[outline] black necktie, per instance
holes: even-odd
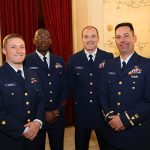
[[[20,70],[18,70],[17,73],[18,77],[20,81],[24,82],[24,79],[22,75],[22,71]]]
[[[43,61],[45,66],[46,66],[47,69],[48,67],[47,60],[46,62],[47,57],[43,57]]]
[[[89,61],[92,65],[93,62],[93,58],[92,60],[93,56],[93,55],[90,54],[89,57],[90,58]]]
[[[124,62],[123,60],[122,65],[121,71],[123,72],[126,66],[125,60]]]

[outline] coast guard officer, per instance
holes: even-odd
[[[0,68],[0,149],[3,150],[32,150],[34,149],[39,150],[37,141],[38,135],[39,130],[44,116],[44,101],[43,97],[37,76],[34,72],[24,67],[22,63],[23,63],[26,54],[24,41],[21,35],[13,33],[6,36],[3,41],[3,48],[2,50],[6,57],[6,62]]]
[[[27,56],[25,63],[25,65],[29,67],[29,69],[34,70],[37,72],[39,79],[41,82],[45,100],[46,101],[45,114],[45,121],[42,130],[41,129],[42,134],[40,144],[41,142],[41,150],[45,150],[45,147],[46,131],[48,134],[50,146],[52,150],[63,150],[64,136],[64,127],[65,123],[64,116],[64,109],[66,104],[67,92],[66,87],[67,87],[66,83],[65,74],[65,68],[63,59],[59,56],[50,53],[51,39],[49,31],[45,29],[41,28],[42,29],[38,29],[35,33],[34,39],[33,41],[36,46],[36,51]]]
[[[98,102],[97,88],[100,77],[101,71],[103,68],[106,60],[113,58],[112,54],[101,50],[97,48],[97,44],[99,40],[99,37],[98,32],[96,28],[92,26],[88,26],[83,29],[82,34],[82,40],[84,47],[85,48],[70,57],[70,61],[68,65],[68,76],[70,87],[73,93],[74,99],[74,105],[75,127],[75,144],[76,150],[88,150],[91,133],[92,130],[95,130],[100,149],[104,150],[104,146],[102,134],[102,129],[103,119],[101,115],[101,110],[99,105]]]
[[[134,29],[131,23],[119,23],[115,28],[115,41],[120,53],[120,56],[111,61],[107,62],[102,74],[99,94],[100,92],[100,101],[103,111],[104,118],[108,125],[106,126],[105,135],[109,142],[109,146],[108,150],[146,150],[150,149],[149,138],[150,140],[150,63],[149,59],[143,57],[137,54],[134,50],[134,44],[136,41],[136,37],[134,33]]]

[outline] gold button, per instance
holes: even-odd
[[[123,93],[119,92],[118,91],[118,95],[121,95]]]
[[[30,122],[32,120],[28,119],[27,118],[27,122]]]
[[[15,93],[11,93],[12,97],[14,94]]]
[[[120,86],[122,83],[122,81],[119,81]]]
[[[48,76],[50,76],[50,73],[48,73]]]
[[[132,87],[133,90],[135,90],[135,87]]]
[[[90,103],[94,102],[92,101],[94,100],[90,100]]]
[[[133,115],[136,117],[134,118],[139,118],[139,115],[137,114]]]
[[[27,100],[26,105],[29,105],[29,102]]]
[[[50,95],[51,94],[54,92],[50,91]]]
[[[51,85],[51,82],[49,82],[49,85]]]
[[[143,125],[141,124],[140,122],[139,126]]]
[[[133,117],[131,117],[132,120],[136,120],[135,119],[134,115]]]
[[[1,123],[2,125],[6,125],[6,121],[3,120]]]
[[[121,105],[119,101],[117,104],[117,106],[120,106]]]
[[[51,102],[52,102],[52,99],[48,100]]]
[[[32,112],[28,111],[26,112],[29,114]]]
[[[91,74],[90,72],[90,76],[93,76],[92,72]]]
[[[93,85],[93,82],[90,82],[90,85]]]
[[[91,92],[90,90],[90,94],[93,94],[92,90]]]
[[[135,84],[135,81],[133,81],[133,84]]]
[[[26,96],[28,96],[28,93],[26,92],[23,94]]]

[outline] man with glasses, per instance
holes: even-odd
[[[49,139],[51,150],[63,150],[64,134],[64,109],[66,102],[67,92],[66,88],[65,69],[64,62],[62,58],[51,53],[50,51],[50,47],[52,42],[49,31],[45,29],[41,28],[42,29],[38,29],[35,33],[33,42],[36,46],[36,51],[31,54],[27,56],[25,63],[29,68],[29,69],[34,70],[36,71],[40,80],[46,103],[45,112],[45,121],[43,125],[43,127],[41,131],[41,150],[45,150],[45,143],[46,131],[47,131]]]

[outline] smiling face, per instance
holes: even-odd
[[[33,42],[36,46],[37,51],[41,53],[42,54],[46,54],[49,49],[51,44],[51,40],[49,31],[44,29],[40,29],[36,31],[35,34]]]
[[[119,50],[121,56],[126,56],[126,57],[133,53],[134,51],[134,45],[136,41],[136,37],[134,33],[130,28],[131,27],[126,26],[122,26],[118,28],[117,27],[115,34],[115,39],[116,45]]]
[[[14,66],[18,66],[22,65],[22,64],[24,60],[26,55],[25,44],[23,40],[24,39],[22,39],[18,37],[12,37],[14,38],[9,38],[5,43],[3,48],[3,52],[6,57],[6,61],[10,64]]]
[[[98,31],[96,30],[97,29],[91,26],[84,28],[82,32],[82,40],[84,48],[85,49],[90,53],[91,53],[97,48],[97,44],[99,40]]]

